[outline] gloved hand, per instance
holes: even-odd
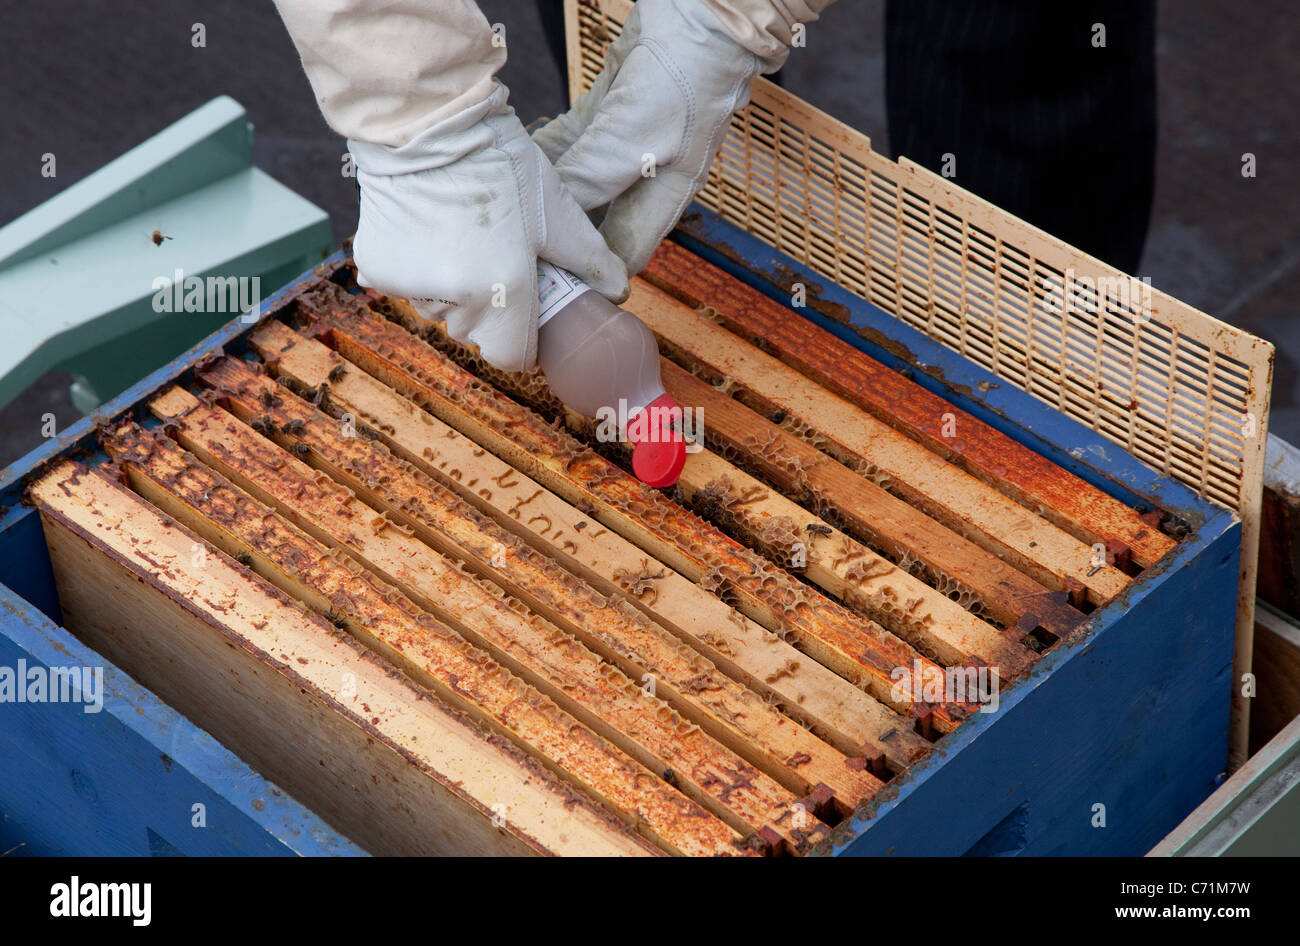
[[[538,303],[536,261],[539,257],[568,270],[614,302],[622,301],[629,294],[626,269],[562,185],[554,169],[506,103],[507,90],[498,84],[485,100],[438,124],[399,148],[349,140],[361,189],[359,225],[353,246],[360,284],[385,293],[408,298],[425,319],[446,319],[447,331],[456,340],[476,344],[485,360],[504,371],[531,369],[536,359]]]
[[[700,0],[639,0],[608,52],[604,68],[590,91],[581,96],[567,113],[539,128],[533,136],[583,210],[605,209],[600,231],[632,275],[640,271],[704,182],[734,113],[748,103],[750,83],[757,74],[778,69],[788,50],[771,59],[762,59],[732,38],[716,15]],[[644,171],[652,165],[653,177]]]

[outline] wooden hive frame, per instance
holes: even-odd
[[[905,158],[894,161],[872,150],[870,139],[762,78],[753,83],[750,104],[736,116],[698,200],[701,204],[829,280],[1091,429],[1152,467],[1239,515],[1243,522],[1234,671],[1239,679],[1250,670],[1264,462],[1274,346],[1234,326],[1225,324],[1073,248]],[[629,0],[565,0],[569,87],[573,99],[591,87],[633,4]],[[1249,705],[1240,685],[1233,689],[1230,766],[1245,760]],[[794,287],[774,274],[771,288],[788,298]],[[978,477],[982,460],[965,455],[960,464]],[[804,285],[810,307],[817,307],[818,286]]]
[[[55,569],[64,621],[88,644],[136,676],[270,776],[328,816],[332,823],[372,851],[406,854],[482,853],[653,854],[653,850],[610,828],[607,815],[577,799],[518,752],[504,750],[340,635],[326,620],[265,583],[251,580],[249,571],[124,488],[111,476],[66,459],[53,466],[32,488]],[[498,824],[489,817],[508,798]]]
[[[925,686],[995,671],[1004,687],[1027,675],[1044,652],[1076,636],[1091,612],[1176,545],[1155,513],[1140,514],[1011,442],[1012,472],[967,467],[979,421],[962,418],[968,439],[948,445],[902,435],[908,413],[832,393],[745,340],[745,322],[768,311],[747,287],[677,247],[664,247],[628,305],[661,335],[664,378],[683,403],[706,411],[705,443],[690,455],[675,497],[644,487],[626,472],[622,445],[599,442],[591,423],[566,413],[539,376],[496,373],[401,301],[357,290],[350,265],[324,270],[245,336],[246,357],[213,356],[195,365],[189,385],[170,386],[141,402],[149,415],[105,425],[99,437],[108,462],[89,470],[65,460],[34,485],[71,627],[296,788],[305,775],[256,742],[265,726],[199,702],[150,660],[166,633],[157,623],[126,633],[127,614],[89,601],[116,600],[122,581],[96,587],[73,575],[134,575],[143,586],[118,601],[153,612],[152,596],[190,610],[192,647],[210,655],[210,627],[238,637],[270,675],[276,657],[252,633],[306,624],[337,646],[344,641],[441,717],[473,724],[480,770],[529,768],[531,788],[513,823],[495,817],[451,842],[418,833],[399,844],[392,833],[361,822],[346,777],[311,798],[321,814],[379,851],[484,850],[503,832],[519,851],[700,854],[808,851],[827,841],[829,827],[860,809],[978,710],[977,697]],[[475,820],[501,803],[500,789],[461,788],[464,811],[443,807],[442,818]],[[556,793],[589,834],[559,839],[547,807]],[[427,768],[414,784],[457,782],[454,767]],[[331,691],[318,675],[299,690],[329,707]],[[279,601],[276,612],[223,608],[248,598]],[[281,695],[280,710],[302,728],[322,725],[306,717]],[[202,565],[178,566],[183,548],[202,549]],[[810,343],[833,345],[824,331],[808,326]],[[1071,497],[1048,516],[1040,498]],[[871,428],[875,439],[857,440],[844,432]],[[893,467],[876,449],[902,451]],[[335,723],[333,754],[347,752]]]
[[[1013,444],[1014,475],[962,473],[962,459],[898,434],[907,416],[788,376],[782,362],[746,341],[742,321],[765,313],[746,287],[678,248],[665,247],[628,305],[660,333],[668,386],[709,419],[673,496],[641,486],[626,470],[622,445],[599,442],[591,423],[566,413],[539,376],[496,373],[401,301],[358,290],[350,264],[324,269],[239,340],[245,356],[215,354],[99,432],[105,463],[58,462],[29,491],[43,518],[69,627],[298,792],[314,756],[340,772],[307,792],[319,813],[375,851],[645,854],[804,853],[829,843],[829,828],[861,809],[978,710],[978,695],[925,687],[996,670],[1003,688],[1030,673],[1042,654],[1077,636],[1087,616],[1175,545],[1153,512],[1143,516]],[[868,443],[818,433],[840,411],[878,419],[880,437],[907,457],[887,474]],[[1033,544],[947,519],[948,502],[1014,508]],[[338,673],[348,673],[388,696],[362,699],[361,731],[339,699]],[[424,758],[420,742],[431,721],[458,735],[459,757]],[[252,709],[267,706],[313,740],[295,754]],[[239,692],[243,712],[228,712],[203,674],[250,680]],[[930,456],[960,485],[917,505]],[[412,814],[430,788],[448,798],[412,824],[382,815],[385,804]],[[1036,496],[1054,489],[1084,503],[1042,516]],[[1095,538],[1108,543],[1095,566],[1074,567]],[[402,793],[384,795],[380,761]],[[458,823],[450,837],[437,834],[441,819]],[[811,343],[832,343],[809,325]],[[695,292],[717,305],[702,313]],[[577,834],[556,827],[573,817]]]

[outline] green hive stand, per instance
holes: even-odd
[[[182,352],[237,315],[228,306],[219,312],[156,312],[154,280],[182,271],[185,276],[258,277],[265,296],[327,255],[332,238],[327,213],[252,166],[253,130],[240,103],[221,95],[0,230],[0,401],[1,408],[47,371],[62,369],[78,377],[72,391],[75,407],[86,413]],[[169,238],[157,245],[151,237],[155,230]]]

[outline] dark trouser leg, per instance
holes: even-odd
[[[947,153],[955,158],[955,182],[1042,229],[1127,272],[1136,271],[1146,235],[1154,186],[1155,135],[1155,0],[980,0],[974,3],[939,0],[888,0],[886,12],[886,89],[890,139],[894,151],[940,173]],[[1094,23],[1105,25],[1105,48],[1093,47]]]
[[[568,101],[567,60],[564,19],[563,0],[536,0],[536,6],[546,43],[552,57],[561,70],[564,101]]]

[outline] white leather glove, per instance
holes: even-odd
[[[777,69],[788,50],[764,60],[738,43],[702,0],[639,0],[607,54],[605,66],[591,89],[576,101],[570,111],[535,131],[534,139],[554,164],[570,192],[586,211],[605,209],[600,229],[611,249],[625,261],[629,274],[639,273],[705,181],[733,113],[748,103],[750,83],[757,74]]]
[[[618,303],[628,296],[627,271],[564,187],[551,164],[530,138],[507,101],[507,90],[499,83],[485,100],[441,122],[399,148],[349,140],[361,189],[359,225],[353,246],[360,284],[385,293],[408,298],[425,319],[445,319],[448,333],[457,340],[477,345],[485,361],[505,371],[529,370],[536,362],[538,304],[536,262],[539,257],[573,273],[594,289]]]

